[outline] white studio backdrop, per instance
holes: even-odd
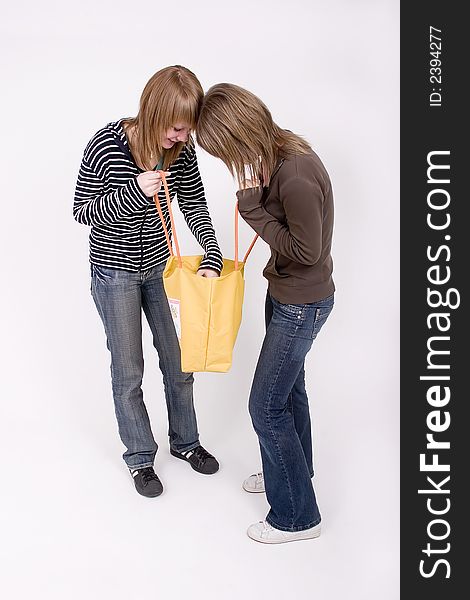
[[[391,0],[273,0],[227,2],[182,0],[166,6],[146,0],[133,4],[118,0],[70,2],[19,0],[12,4],[2,0],[1,36],[2,192],[1,395],[0,436],[3,461],[0,566],[0,595],[7,599],[144,599],[171,595],[196,599],[315,598],[322,600],[390,600],[398,598],[398,480],[399,152],[399,2]],[[323,160],[334,184],[336,215],[333,253],[337,291],[335,309],[307,358],[307,386],[310,394],[315,448],[315,485],[324,525],[320,540],[270,547],[254,543],[244,535],[247,525],[266,516],[265,497],[243,494],[240,481],[260,467],[257,443],[246,409],[249,389],[263,335],[263,308],[266,284],[260,273],[270,253],[262,240],[257,243],[246,268],[244,316],[230,373],[196,375],[195,396],[202,443],[221,460],[221,471],[206,479],[169,456],[163,391],[157,359],[146,328],[144,395],[159,446],[156,467],[166,487],[163,497],[151,501],[136,494],[125,468],[112,405],[108,354],[103,331],[89,292],[88,229],[74,222],[71,212],[75,183],[84,147],[93,134],[107,122],[136,114],[142,88],[155,71],[172,64],[183,64],[195,72],[205,89],[224,80],[252,90],[268,105],[277,123],[306,137]],[[233,257],[233,211],[236,187],[224,165],[198,148],[198,158],[211,214],[224,255]],[[185,253],[199,253],[199,247],[177,213],[181,246]],[[253,237],[250,228],[241,222],[241,252]]]

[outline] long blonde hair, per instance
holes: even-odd
[[[245,89],[229,83],[220,83],[211,87],[203,98],[196,130],[196,138],[199,145],[210,154],[222,160],[239,183],[244,188],[248,171],[250,179],[258,180],[262,178],[263,184],[267,186],[280,158],[295,154],[305,154],[311,151],[309,144],[299,136],[289,131],[280,128],[273,120],[270,112],[266,106],[257,96]]]
[[[176,124],[183,123],[194,129],[196,125],[201,102],[203,97],[203,90],[198,78],[188,69],[179,65],[162,68],[152,76],[145,86],[141,96],[139,112],[135,118],[126,119],[123,124],[130,133],[129,142],[133,156],[139,166],[146,169],[154,168],[158,160],[163,157],[163,169],[167,169],[172,162],[177,158],[185,144],[180,142],[169,149],[164,149],[161,142],[166,136],[167,130]],[[187,143],[193,144],[191,136]]]

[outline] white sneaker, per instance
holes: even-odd
[[[260,473],[254,474],[249,477],[245,479],[242,486],[244,490],[250,493],[261,493],[265,492],[264,479],[263,474],[261,471]]]
[[[321,533],[321,523],[320,523],[313,527],[305,530],[292,532],[279,530],[273,527],[265,521],[261,521],[251,525],[247,531],[247,535],[252,539],[258,542],[272,544],[283,543],[300,540],[313,539],[319,537]]]

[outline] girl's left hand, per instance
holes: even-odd
[[[254,181],[251,179],[245,179],[244,185],[245,186],[240,189],[250,189],[255,187],[259,187],[261,185],[259,181]]]
[[[219,273],[216,271],[212,269],[208,268],[202,268],[197,271],[197,275],[204,277],[211,278],[219,277]]]

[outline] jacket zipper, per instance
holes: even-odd
[[[271,176],[270,180],[272,181],[273,176],[276,174],[284,162],[285,159],[283,157],[275,168]]]
[[[143,229],[147,214],[148,210],[148,206],[147,208],[146,206],[143,218],[141,223],[139,235],[140,245],[141,254],[140,261],[140,266],[139,271],[142,271],[143,265],[144,252],[143,247]]]

